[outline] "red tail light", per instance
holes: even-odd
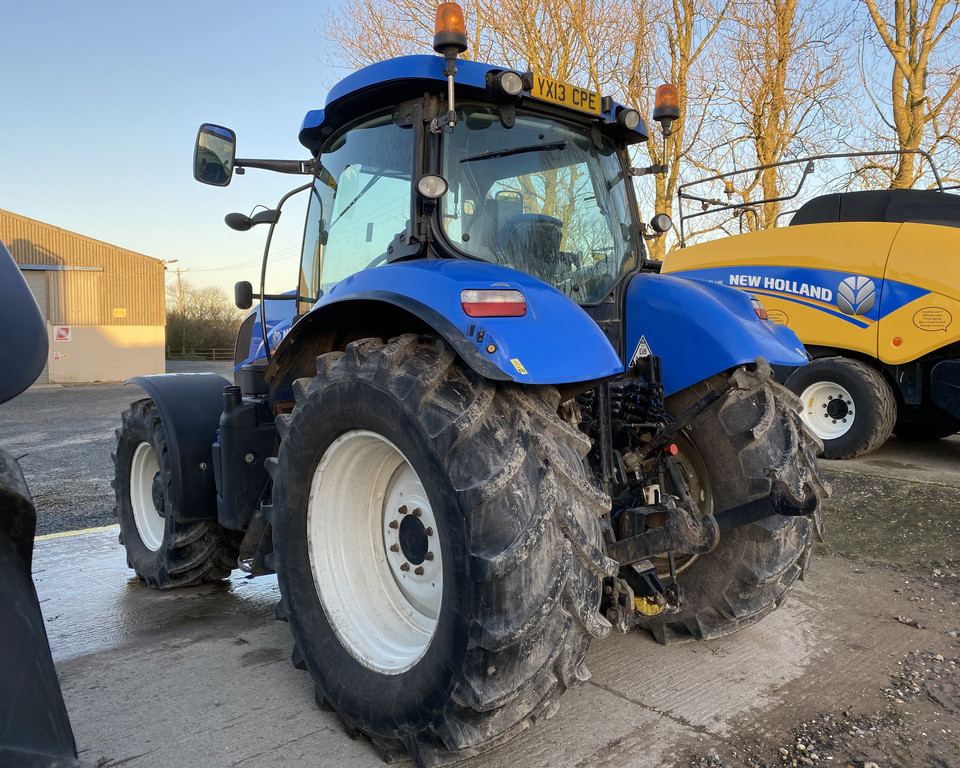
[[[520,317],[526,315],[527,307],[525,297],[520,291],[509,289],[469,289],[461,291],[461,305],[465,313],[471,317]]]

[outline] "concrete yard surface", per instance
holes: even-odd
[[[317,709],[309,676],[289,664],[292,642],[286,625],[273,619],[273,605],[278,596],[275,578],[248,579],[236,574],[229,582],[163,593],[143,587],[126,568],[116,528],[39,541],[35,555],[36,582],[58,671],[82,758],[105,768],[169,766],[335,766],[346,768],[383,765],[367,740],[350,741],[334,714]],[[783,607],[738,634],[716,641],[659,647],[644,633],[595,641],[588,658],[592,680],[562,698],[559,712],[500,749],[461,763],[467,767],[566,766],[688,766],[691,755],[707,754],[748,741],[784,738],[792,725],[831,710],[874,710],[902,658],[918,647],[951,659],[957,656],[957,640],[946,632],[959,629],[957,581],[929,589],[942,599],[916,602],[911,578],[895,568],[822,555]],[[959,733],[960,709],[944,713],[943,730]]]

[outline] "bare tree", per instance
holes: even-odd
[[[808,0],[744,0],[736,5],[736,24],[729,27],[723,113],[730,134],[716,167],[726,164],[741,167],[765,166],[819,150],[835,128],[834,105],[847,102],[846,82],[841,64],[843,52],[839,38],[843,25],[837,18],[835,7],[825,10]],[[731,193],[744,202],[760,197],[768,202],[740,212],[742,229],[768,228],[775,225],[781,206],[774,200],[782,195],[781,169],[770,166],[742,179]]]
[[[205,349],[233,347],[242,313],[236,308],[222,289],[211,286],[199,288],[184,280],[179,280],[166,288],[167,308],[167,344],[172,354],[183,354]]]
[[[652,196],[648,203],[654,212],[673,213],[673,201],[684,168],[702,166],[702,149],[716,122],[709,116],[717,90],[712,70],[715,60],[714,44],[718,33],[728,16],[731,0],[631,0],[628,18],[637,19],[636,27],[631,21],[629,44],[614,71],[617,90],[628,104],[640,108],[652,132],[646,147],[646,156],[652,166],[667,164],[667,173],[654,176]],[[682,119],[673,123],[672,132],[663,143],[654,131],[650,112],[656,87],[665,82],[675,84]],[[660,238],[648,243],[651,258],[662,259],[673,239]],[[641,198],[650,198],[641,191]]]
[[[863,54],[885,57],[892,66],[889,71],[889,100],[876,96],[879,85],[870,75],[871,66],[863,66],[863,80],[882,127],[875,135],[882,140],[894,140],[896,148],[905,152],[888,168],[890,188],[912,187],[924,172],[914,151],[923,148],[935,151],[941,144],[953,163],[957,165],[958,124],[960,72],[956,65],[960,47],[957,24],[960,19],[960,2],[956,0],[861,0],[868,16],[867,27],[872,34],[873,45],[867,47]]]

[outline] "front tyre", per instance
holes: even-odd
[[[318,358],[316,378],[296,382],[294,413],[278,420],[282,439],[274,474],[274,496],[264,513],[273,526],[274,560],[282,597],[277,616],[288,619],[295,641],[294,662],[308,669],[316,684],[318,702],[336,709],[350,733],[366,733],[384,757],[408,751],[418,765],[432,765],[475,754],[503,742],[541,716],[552,714],[561,693],[589,677],[583,661],[591,638],[604,636],[611,627],[599,613],[603,578],[617,569],[603,554],[599,519],[610,503],[587,482],[581,459],[589,447],[584,436],[557,418],[558,394],[551,388],[526,388],[489,382],[464,366],[442,340],[406,335],[386,344],[369,338]]]
[[[787,387],[800,397],[803,407],[801,417],[807,425],[823,442],[823,457],[829,459],[847,459],[871,452],[884,443],[893,431],[897,416],[896,400],[892,389],[880,372],[860,361],[842,357],[818,358],[793,372],[785,382]]]
[[[215,521],[179,523],[167,512],[173,460],[160,414],[152,400],[144,399],[133,403],[123,415],[121,428],[116,432],[117,448],[113,456],[115,467],[116,512],[120,526],[120,543],[126,547],[128,565],[147,586],[163,589],[190,586],[227,577],[237,561],[237,548]]]
[[[677,581],[683,589],[684,600],[681,612],[656,616],[647,625],[659,643],[693,639],[700,640],[719,638],[754,623],[781,604],[793,583],[802,576],[809,559],[820,498],[828,493],[815,459],[819,444],[799,421],[795,396],[771,380],[754,392],[735,391],[722,402],[709,408],[686,428],[677,443],[682,472],[701,511],[718,512],[772,494],[797,506],[816,505],[815,517],[778,515],[722,532],[717,547],[707,554],[677,559]],[[676,416],[724,381],[720,375],[667,398],[666,407]],[[663,571],[663,558],[657,558],[658,571]]]

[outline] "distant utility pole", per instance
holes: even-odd
[[[183,292],[181,278],[181,274],[182,270],[178,267],[176,271],[177,276],[178,292],[178,297],[179,311],[182,317],[184,311],[183,300]]]

